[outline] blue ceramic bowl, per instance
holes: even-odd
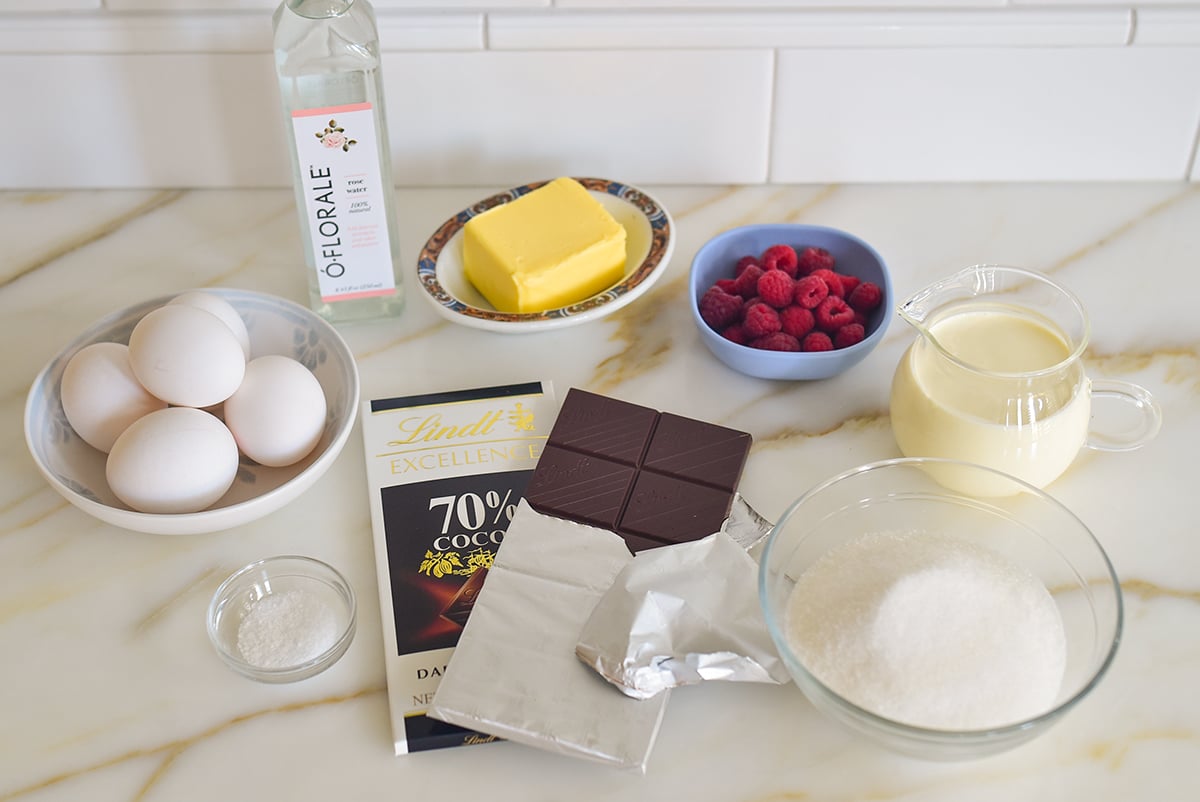
[[[884,260],[873,247],[851,234],[829,227],[800,224],[756,224],[735,228],[721,233],[702,246],[693,259],[690,276],[691,312],[704,343],[717,358],[731,368],[747,375],[768,379],[809,380],[829,378],[857,364],[881,341],[886,331],[894,304],[890,276]],[[805,247],[814,246],[827,250],[835,257],[835,270],[879,285],[883,300],[868,318],[864,340],[850,347],[823,352],[784,352],[756,349],[727,340],[714,330],[700,317],[698,303],[703,293],[719,279],[732,278],[737,260],[746,255],[760,255],[766,248],[778,244],[792,245],[799,251]]]

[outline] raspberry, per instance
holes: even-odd
[[[740,276],[747,266],[753,265],[757,267],[762,267],[756,257],[749,255],[747,255],[738,260],[735,266],[734,275],[735,277]]]
[[[857,323],[852,323],[844,325],[836,331],[832,339],[835,348],[845,348],[862,341],[865,336],[865,330],[863,326]]]
[[[764,350],[781,351],[799,351],[801,347],[798,339],[792,335],[779,331],[752,340],[749,344],[752,347]]]
[[[763,253],[759,263],[767,270],[776,269],[781,270],[791,277],[795,277],[798,269],[798,257],[795,251],[790,245],[779,244],[768,247]]]
[[[726,327],[720,331],[721,336],[730,341],[739,344],[744,345],[748,343],[750,339],[741,323],[736,323]]]
[[[859,311],[855,310],[855,315],[854,322],[861,325],[865,328],[867,324],[868,320],[867,316],[863,313]]]
[[[736,283],[734,279],[728,278],[717,280],[714,285],[729,294],[733,295],[737,295],[739,294],[736,289]]]
[[[835,262],[834,257],[825,249],[813,247],[806,247],[798,256],[798,272],[803,275],[809,274],[818,269],[833,269]]]
[[[815,324],[814,316],[810,310],[798,305],[792,305],[780,311],[781,331],[798,338],[802,337],[814,328]]]
[[[785,271],[778,269],[768,269],[759,279],[757,286],[759,296],[767,303],[776,308],[782,309],[792,304],[793,296],[794,281]]]
[[[849,305],[854,309],[865,314],[879,306],[882,300],[882,291],[877,285],[871,282],[862,282],[850,294],[848,298]]]
[[[812,309],[819,305],[829,293],[828,285],[818,277],[806,276],[795,282],[793,297],[796,303],[802,307]]]
[[[781,324],[777,310],[764,303],[759,303],[747,310],[743,324],[745,331],[751,338],[756,338],[781,330]]]
[[[764,271],[756,265],[747,265],[737,277],[735,280],[735,286],[738,294],[747,300],[753,297],[757,291],[757,283],[759,278],[763,275]]]
[[[843,326],[854,322],[854,312],[843,299],[830,295],[819,304],[814,311],[814,315],[817,327],[826,332],[834,332]]]
[[[762,298],[756,295],[745,301],[743,308],[743,316],[753,306],[760,304],[765,304]]]
[[[833,345],[831,339],[825,332],[813,331],[806,335],[801,342],[801,350],[806,352],[825,351],[833,350]]]
[[[814,271],[809,275],[820,278],[827,285],[830,295],[834,295],[841,298],[845,298],[845,292],[840,275],[831,270],[822,268]]]
[[[740,318],[743,304],[741,297],[736,295],[731,295],[715,286],[707,290],[699,301],[698,308],[701,318],[713,329],[719,331]]]
[[[860,284],[861,280],[856,276],[839,272],[838,276],[844,291],[844,297],[848,298],[854,289]]]

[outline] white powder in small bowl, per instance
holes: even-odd
[[[803,665],[827,687],[858,706],[892,720],[920,727],[954,730],[980,730],[1014,723],[1048,711],[1057,699],[1066,665],[1066,640],[1060,611],[1044,585],[1027,570],[980,546],[953,537],[916,532],[869,534],[848,542],[819,558],[800,576],[789,598],[786,625],[787,639]]]
[[[264,596],[252,605],[238,626],[237,647],[243,659],[250,665],[264,669],[281,669],[295,667],[316,658],[333,646],[339,636],[336,612],[323,600],[314,594],[299,590],[289,589]]]

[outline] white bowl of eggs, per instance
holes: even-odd
[[[353,428],[359,404],[359,377],[353,356],[335,328],[306,308],[276,296],[236,289],[202,289],[143,301],[99,320],[67,345],[36,377],[27,398],[24,421],[26,442],[35,463],[50,485],[76,507],[107,523],[142,532],[177,535],[218,531],[248,523],[284,506],[313,484],[333,464]]]

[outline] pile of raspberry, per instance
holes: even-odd
[[[783,243],[768,247],[760,256],[745,255],[736,264],[731,278],[718,279],[699,300],[699,314],[711,328],[730,341],[759,349],[781,351],[827,351],[851,346],[864,339],[868,315],[881,304],[882,294],[878,285],[835,270],[835,259],[829,251],[815,247],[804,247],[799,250]]]

